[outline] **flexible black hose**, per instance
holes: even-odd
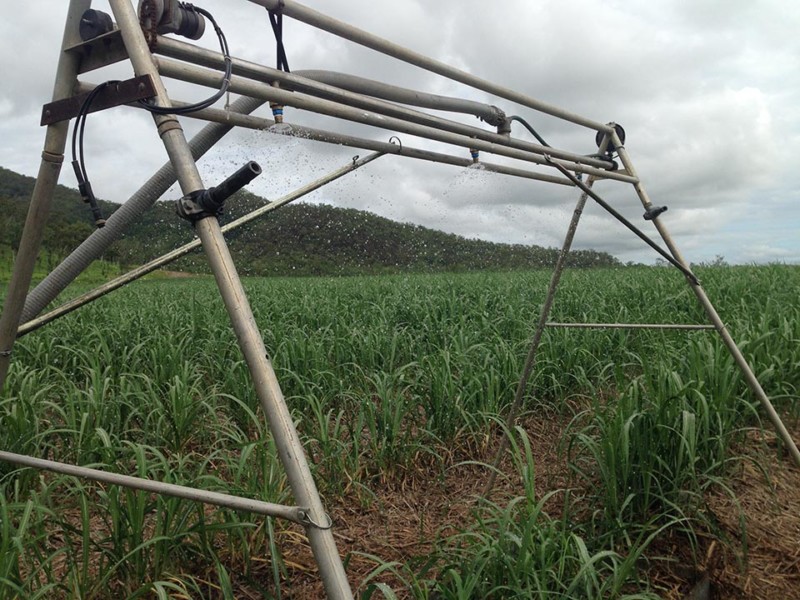
[[[517,115],[513,115],[507,118],[510,121],[516,121],[520,123],[538,140],[540,144],[547,147],[551,147],[538,133],[526,120],[521,117]]]

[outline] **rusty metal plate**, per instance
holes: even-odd
[[[152,80],[149,75],[143,75],[108,86],[94,98],[88,112],[90,113],[152,97],[156,95]],[[89,94],[85,93],[44,105],[40,125],[48,125],[73,118],[77,116],[85,99]]]
[[[81,74],[127,59],[128,55],[124,45],[120,31],[116,29],[110,32],[72,46],[65,49],[66,52],[77,54],[80,58],[78,73]]]

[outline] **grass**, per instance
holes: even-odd
[[[480,503],[459,534],[442,536],[428,560],[380,564],[358,591],[364,597],[392,597],[385,574],[405,583],[397,593],[423,598],[650,597],[654,591],[639,569],[653,540],[676,528],[690,539],[705,520],[703,494],[710,486],[723,486],[746,428],[760,426],[760,413],[719,339],[706,332],[552,330],[546,331],[527,402],[528,410],[554,412],[572,420],[562,444],[582,500],[555,489],[559,507],[536,484],[536,468],[525,431],[508,431],[520,491],[512,500]],[[248,279],[244,285],[327,503],[354,500],[368,507],[383,484],[421,478],[442,479],[455,454],[492,441],[499,417],[509,406],[550,272],[323,279]],[[0,411],[0,448],[276,502],[289,502],[289,490],[222,305],[211,280],[142,281],[19,341]],[[239,589],[266,599],[286,595],[285,582],[303,569],[279,549],[298,539],[298,531],[285,524],[51,475],[0,466],[0,597],[233,597]],[[800,375],[800,268],[776,266],[709,269],[699,275],[768,393],[788,419],[798,419]],[[623,269],[567,272],[555,304],[554,321],[703,322],[702,313],[678,274],[666,269]]]
[[[115,263],[102,260],[98,260],[90,265],[79,277],[77,281],[82,284],[98,284],[109,280],[122,273],[122,267]],[[63,260],[64,254],[46,249],[39,254],[32,277],[34,283],[40,281]],[[16,254],[9,245],[0,244],[0,284],[7,284],[11,277]]]

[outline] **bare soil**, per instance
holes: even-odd
[[[732,493],[718,488],[706,496],[707,507],[717,524],[713,531],[699,531],[697,552],[693,552],[687,540],[674,535],[653,545],[650,553],[669,559],[647,563],[647,574],[665,599],[704,598],[768,600],[800,600],[800,472],[785,453],[779,457],[778,443],[771,432],[752,432],[749,445],[741,451],[749,458],[741,462],[727,483]],[[469,527],[476,497],[483,491],[489,469],[468,461],[492,462],[496,439],[487,439],[469,448],[469,457],[455,455],[443,478],[440,471],[411,473],[401,481],[392,481],[372,490],[376,496],[368,504],[357,494],[328,506],[336,519],[335,534],[340,552],[347,557],[348,576],[357,594],[364,589],[362,583],[378,564],[368,556],[400,563],[425,560],[437,540]],[[525,426],[531,441],[537,468],[537,487],[541,493],[574,485],[559,446],[568,421],[562,417],[528,419]],[[307,541],[299,530],[288,547],[283,546],[284,556],[292,567],[290,577],[283,588],[285,598],[307,599],[324,597]],[[521,483],[510,475],[498,480],[490,498],[498,503],[521,493]],[[393,574],[385,571],[377,580],[389,584],[401,597],[405,584]],[[550,513],[558,515],[561,494],[553,497]],[[514,472],[508,459],[500,467],[507,474]],[[693,588],[708,590],[707,595],[692,596]],[[745,553],[742,543],[742,522],[746,532]],[[794,439],[800,439],[800,427],[794,427]]]
[[[740,599],[767,600],[800,600],[800,470],[792,464],[771,431],[753,431],[739,454],[745,455],[726,482],[727,489],[718,488],[709,492],[704,500],[714,528],[697,532],[697,548],[694,552],[688,539],[675,532],[651,546],[647,555],[662,558],[642,565],[657,591],[668,600]],[[324,501],[335,521],[334,535],[340,552],[345,556],[348,576],[357,598],[365,588],[364,582],[381,562],[425,562],[438,542],[470,527],[478,497],[483,491],[499,440],[499,433],[479,439],[463,440],[450,449],[446,468],[428,466],[373,485],[369,496],[354,489],[342,499]],[[570,508],[580,510],[583,496],[570,472],[560,447],[570,420],[560,415],[540,414],[525,421],[537,471],[537,495],[572,487]],[[281,585],[283,599],[324,599],[324,593],[306,537],[299,526],[279,531],[278,541],[289,576]],[[227,564],[239,598],[263,598],[260,588],[273,580],[271,563],[266,557],[247,583],[241,579],[234,564]],[[499,466],[505,477],[498,477],[489,499],[500,504],[522,493],[522,484],[508,456]],[[373,580],[386,583],[403,599],[409,572],[386,570]],[[564,494],[554,494],[545,507],[556,518],[561,510]],[[796,424],[791,432],[795,440],[800,438],[800,425]],[[691,595],[694,588],[707,590],[706,595]],[[76,526],[80,526],[80,514],[72,515]],[[105,526],[93,522],[93,530],[101,531]],[[264,548],[253,551],[265,557]],[[436,574],[435,563],[428,576]]]

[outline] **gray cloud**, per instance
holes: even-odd
[[[489,4],[475,0],[410,1],[395,3],[360,0],[306,0],[310,7],[503,85],[602,122],[617,120],[629,132],[626,145],[654,202],[671,207],[664,219],[689,260],[707,260],[719,254],[738,261],[800,260],[798,177],[794,165],[800,146],[800,6],[774,0],[628,2],[576,0],[549,3],[518,0]],[[560,245],[577,195],[574,190],[480,172],[387,157],[313,195],[310,200],[370,210],[389,217],[495,241]],[[0,165],[34,176],[44,134],[37,125],[41,106],[50,96],[67,3],[56,0],[42,0],[19,4],[12,17],[0,22],[0,67],[5,76],[0,95]],[[408,66],[287,18],[284,25],[289,62],[292,69],[319,68],[348,72],[414,88],[487,101],[525,117],[554,145],[583,154],[594,151],[594,133]],[[167,158],[147,115],[123,108],[91,116],[87,130],[87,160],[95,189],[103,197],[122,202]],[[201,162],[201,171],[210,186],[248,159],[260,160],[268,171],[251,189],[272,198],[334,169],[362,151],[248,132],[235,135]],[[217,15],[235,55],[273,65],[275,44],[264,9],[245,1],[209,0],[199,3]],[[579,230],[576,246],[609,250],[622,258],[652,262],[656,256],[595,207],[589,207]],[[287,108],[288,121],[386,140],[392,133]],[[646,228],[640,203],[629,186],[601,181],[596,188],[623,213]],[[405,144],[467,156],[466,150],[402,135]],[[175,98],[201,97],[208,92],[168,83]],[[122,68],[84,76],[89,82],[130,75]],[[484,155],[486,161],[530,167],[518,161]],[[74,186],[73,174],[65,168],[61,182]],[[200,43],[213,48],[217,42],[209,33]],[[529,140],[527,132],[515,125],[513,135]],[[200,127],[186,120],[188,135]],[[457,118],[476,125],[474,118]]]

